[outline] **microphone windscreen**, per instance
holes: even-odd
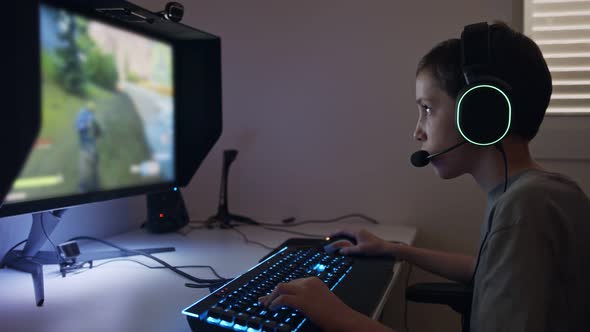
[[[422,167],[426,166],[429,162],[429,154],[428,152],[424,150],[419,150],[421,151],[417,151],[412,154],[410,160],[412,165],[416,167]]]

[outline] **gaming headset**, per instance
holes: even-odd
[[[493,75],[494,70],[492,66],[490,28],[486,21],[465,26],[461,35],[461,67],[467,85],[457,94],[455,110],[456,126],[463,139],[456,144],[441,151],[431,154],[424,150],[416,151],[410,158],[411,163],[416,167],[424,167],[434,158],[451,151],[468,142],[475,145],[484,146],[493,145],[503,153],[502,146],[498,143],[509,133],[512,116],[512,104],[511,87],[504,81]]]
[[[457,128],[464,139],[473,144],[483,146],[495,145],[502,154],[504,161],[504,193],[507,189],[508,169],[506,155],[501,144],[497,144],[508,134],[511,125],[512,109],[511,87],[505,82],[492,74],[490,27],[486,21],[465,26],[461,36],[462,71],[467,85],[458,93],[455,111]],[[486,232],[479,248],[476,263],[470,282],[472,287],[480,262],[483,247],[491,230],[492,223],[488,223]]]
[[[512,99],[510,94],[511,88],[507,83],[492,74],[490,27],[486,21],[465,26],[461,36],[462,71],[467,84],[458,94],[456,104],[456,122],[457,128],[464,139],[473,144],[483,146],[493,145],[499,142],[508,134],[511,125],[512,109]]]

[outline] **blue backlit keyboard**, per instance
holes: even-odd
[[[323,240],[305,240],[303,245],[294,239],[286,242],[259,264],[189,307],[183,310],[193,331],[209,331],[214,332],[235,331],[258,332],[286,332],[295,331],[300,332],[319,331],[300,311],[285,307],[273,311],[264,307],[257,301],[259,297],[270,293],[278,283],[285,282],[304,277],[317,276],[337,295],[346,303],[355,309],[369,315],[381,298],[385,288],[392,277],[393,259],[365,258],[354,258],[337,255],[330,255],[323,251]]]

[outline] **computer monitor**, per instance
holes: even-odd
[[[139,194],[170,191],[187,184],[221,133],[221,85],[220,40],[217,36],[168,20],[163,16],[122,0],[43,0],[16,2],[11,10],[18,13],[27,28],[21,38],[38,42],[32,49],[10,49],[9,54],[22,54],[34,63],[31,70],[23,70],[18,81],[27,82],[29,89],[19,92],[16,98],[32,97],[41,114],[41,129],[32,151],[0,210],[0,217],[33,212],[33,224],[24,251],[8,253],[1,264],[39,275],[39,263],[55,263],[55,255],[42,255],[39,251],[67,207]],[[42,282],[40,295],[35,285],[38,306],[43,303]],[[34,263],[22,258],[35,257]]]
[[[5,199],[7,208],[13,205],[30,205],[35,209],[54,208],[69,204],[91,200],[112,192],[134,189],[144,191],[165,190],[175,186],[175,163],[173,49],[170,42],[116,27],[72,11],[41,3],[39,9],[41,70],[40,86],[42,124],[40,134],[24,167]]]

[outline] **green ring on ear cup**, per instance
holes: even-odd
[[[492,145],[500,141],[506,136],[509,131],[511,124],[511,115],[512,109],[510,100],[506,93],[500,89],[492,85],[486,84],[480,84],[472,87],[462,94],[457,104],[456,121],[458,130],[463,138],[469,142],[476,145],[483,146],[487,146]],[[463,98],[467,95],[472,91],[479,88],[490,88],[495,90],[499,92],[505,98],[508,108],[508,120],[507,124],[506,129],[502,135],[498,138],[491,142],[477,142],[471,139],[464,133],[462,129],[459,121],[461,110],[461,105]]]

